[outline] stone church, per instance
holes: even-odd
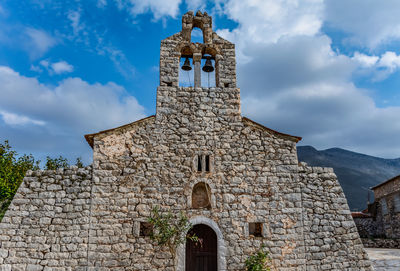
[[[245,270],[245,259],[264,245],[269,254],[272,270],[373,270],[362,245],[342,190],[332,169],[308,166],[297,159],[296,144],[301,138],[272,130],[241,115],[240,91],[236,83],[235,45],[219,36],[212,30],[212,18],[206,14],[189,12],[182,17],[182,31],[161,41],[160,56],[160,83],[157,89],[157,103],[156,114],[123,126],[87,135],[86,140],[93,149],[93,163],[91,167],[28,172],[0,226],[0,270],[175,270],[185,271],[200,270]],[[180,246],[174,262],[169,253],[156,245],[148,236],[149,228],[147,221],[153,206],[159,206],[162,211],[185,212],[193,226],[192,231],[203,239],[203,246],[197,248],[188,243]],[[179,74],[194,67],[194,87],[179,86]],[[216,87],[202,87],[202,70],[214,74]],[[192,28],[200,28],[203,34],[203,43],[191,43]]]

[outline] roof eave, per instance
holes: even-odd
[[[101,131],[100,131],[96,133],[88,134],[84,135],[85,138],[88,143],[91,147],[93,150],[94,138],[94,137],[100,134],[101,134],[115,130],[131,126],[132,125],[137,124],[144,121],[149,119],[155,117],[155,115],[151,115],[151,116],[146,117],[130,123],[117,127]]]
[[[243,116],[242,119],[243,119],[250,122],[255,125],[260,127],[261,128],[278,135],[288,138],[297,143],[301,140],[302,140],[302,137],[290,135],[288,134],[282,133],[267,127],[248,118]]]
[[[373,190],[392,181],[400,177],[400,175],[398,175],[385,181],[375,186],[370,188],[372,190]]]

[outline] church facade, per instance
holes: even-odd
[[[0,226],[0,270],[173,270],[174,265],[178,270],[245,270],[245,259],[264,245],[269,254],[272,270],[373,270],[360,239],[342,190],[332,169],[307,166],[297,160],[296,144],[301,138],[277,132],[242,116],[240,106],[240,91],[236,84],[235,45],[212,32],[212,18],[206,14],[187,12],[182,19],[182,31],[162,41],[160,53],[160,84],[157,90],[157,106],[155,115],[120,127],[84,136],[93,149],[93,163],[91,167],[28,172]],[[167,251],[157,246],[149,237],[147,220],[154,206],[159,206],[161,211],[184,212],[192,223],[194,232],[205,240],[203,249],[192,248],[189,243],[179,246],[175,262]],[[180,61],[185,58],[192,62],[194,69],[194,87],[179,87]],[[215,70],[215,87],[201,87],[201,61],[210,60]],[[191,32],[194,27],[201,28],[203,35],[203,43],[191,43]]]

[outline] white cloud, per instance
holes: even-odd
[[[396,142],[397,136],[400,132],[400,122],[398,117],[400,113],[400,107],[382,108],[377,108],[372,99],[365,95],[351,84],[313,84],[291,89],[281,89],[279,93],[270,96],[268,92],[261,96],[248,96],[243,101],[243,112],[273,129],[304,137],[300,144],[312,145],[318,148],[340,147],[368,154],[386,157],[399,157],[400,146]]]
[[[367,55],[357,52],[355,52],[353,57],[351,58],[356,61],[361,65],[359,66],[370,68],[368,67],[372,67],[378,62],[379,58],[380,57],[375,56],[371,56]]]
[[[32,71],[40,73],[43,72],[42,68],[39,66],[38,66],[31,64],[30,69]]]
[[[136,16],[143,13],[152,12],[155,20],[158,20],[165,16],[169,16],[174,18],[178,15],[179,11],[179,5],[181,4],[181,0],[171,0],[167,1],[163,0],[116,0],[119,9],[124,9],[128,11],[132,16]]]
[[[247,61],[250,54],[252,53],[244,49],[250,43],[265,44],[278,42],[282,38],[288,38],[294,36],[313,36],[319,33],[322,23],[323,0],[306,0],[302,1],[284,0],[280,1],[268,0],[257,0],[251,1],[233,0],[225,1],[222,11],[231,19],[239,23],[238,27],[231,31],[224,29],[216,31],[221,36],[237,44],[240,61]]]
[[[114,83],[108,83],[104,85],[98,83],[94,84],[90,84],[79,78],[69,78],[62,81],[55,87],[50,87],[40,83],[37,79],[29,77],[22,76],[10,68],[4,66],[0,66],[0,85],[2,85],[0,107],[5,111],[26,116],[33,119],[39,119],[52,124],[57,125],[63,121],[77,128],[94,130],[103,129],[126,123],[144,115],[144,110],[134,97],[130,96],[123,87],[119,86]]]
[[[50,64],[48,60],[42,60],[38,63],[41,65],[46,68],[47,68],[51,65]]]
[[[73,32],[73,36],[75,37],[79,35],[81,31],[83,31],[85,27],[83,23],[82,25],[81,18],[81,11],[79,10],[72,10],[68,12],[67,16],[70,21],[71,21],[71,25]]]
[[[392,71],[393,71],[400,67],[400,55],[398,55],[394,52],[388,51],[389,52],[385,52],[381,57],[378,64],[379,67],[383,67],[387,68]]]
[[[353,60],[359,63],[361,71],[365,76],[370,76],[372,81],[376,82],[377,81],[381,81],[385,79],[390,75],[397,71],[400,67],[400,55],[398,55],[394,52],[390,51],[387,51],[379,57],[374,55],[371,56],[357,52],[354,53]]]
[[[105,0],[98,0],[96,6],[99,8],[103,8],[107,6],[107,1]]]
[[[23,125],[30,124],[41,125],[45,125],[45,122],[37,120],[32,119],[26,116],[16,114],[4,111],[0,111],[0,115],[2,116],[4,122],[9,125]]]
[[[357,45],[363,46],[373,49],[380,45],[396,40],[400,40],[400,22],[399,18],[400,8],[400,1],[396,0],[392,0],[378,1],[374,0],[352,1],[348,1],[326,0],[325,17],[326,25],[334,29],[338,29],[348,34],[347,41]]]
[[[51,68],[54,73],[58,74],[65,73],[69,73],[73,71],[74,69],[74,67],[66,62],[67,61],[58,61],[60,62],[53,63],[51,64]]]
[[[332,49],[331,39],[321,31],[324,17],[324,3],[320,1],[259,1],[255,0],[250,2],[230,0],[224,2],[221,11],[238,23],[238,28],[231,30],[218,30],[219,34],[236,43],[239,57],[237,67],[238,85],[241,89],[242,107],[243,114],[276,130],[304,137],[301,144],[309,144],[318,148],[341,147],[369,154],[390,157],[398,157],[400,147],[394,140],[400,132],[400,107],[378,108],[366,90],[357,88],[352,82],[353,75],[360,67],[366,69],[380,66],[384,70],[397,67],[397,55],[389,54],[382,60],[384,56],[370,56],[359,53],[350,58]]]
[[[252,61],[240,70],[253,66],[239,83],[242,91],[242,105],[243,114],[253,118],[271,128],[276,130],[303,137],[301,144],[313,145],[318,148],[340,147],[364,153],[386,157],[399,157],[400,147],[395,140],[400,132],[400,107],[378,108],[372,99],[363,91],[355,87],[351,82],[347,82],[345,77],[332,75],[326,78],[317,78],[322,74],[330,74],[340,67],[337,62],[326,70],[317,72],[315,78],[304,76],[313,70],[311,63],[302,62],[304,71],[297,76],[279,75],[284,83],[274,82],[273,76],[285,70],[284,65],[290,73],[290,61],[280,67],[275,60],[264,69]],[[280,70],[262,79],[257,74],[266,73],[274,66]],[[248,75],[254,73],[255,69],[262,69],[252,76]],[[266,60],[267,56],[263,56],[261,62]],[[283,62],[291,57],[289,56],[281,61]]]
[[[44,68],[48,71],[50,75],[57,74],[69,73],[74,71],[74,67],[70,64],[65,61],[62,60],[57,62],[52,62],[48,59],[44,59],[39,62],[39,66],[31,65],[30,70],[37,72],[43,72],[42,68],[40,66]]]
[[[286,37],[302,35],[311,36],[318,33],[322,24],[322,18],[323,0],[311,0],[299,1],[285,0],[281,1],[265,0],[244,1],[236,0],[230,0],[225,3],[224,7],[224,11],[228,17],[241,24],[233,33],[244,34],[255,42],[276,42],[282,37]]]
[[[26,45],[26,50],[30,53],[31,57],[39,57],[45,53],[52,47],[57,44],[57,40],[50,35],[44,31],[38,29],[32,28],[26,28],[25,31],[26,36],[29,38]]]
[[[206,0],[185,0],[186,5],[188,10],[191,10],[195,12],[198,10],[204,11],[206,7]]]
[[[114,83],[101,84],[97,83],[91,84],[79,78],[70,78],[60,81],[56,86],[49,86],[40,82],[35,78],[22,76],[11,68],[4,66],[0,66],[0,97],[0,109],[2,113],[4,124],[0,122],[0,126],[5,126],[0,129],[0,138],[8,138],[17,141],[16,145],[25,145],[25,149],[32,152],[63,153],[70,154],[73,149],[74,153],[90,152],[82,136],[87,133],[91,133],[128,123],[145,116],[144,108],[138,103],[135,97],[131,96],[124,88]],[[35,124],[35,127],[24,128],[23,124],[31,124]]]

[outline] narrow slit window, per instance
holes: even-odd
[[[200,155],[198,155],[198,158],[197,169],[200,173],[202,170],[202,156]]]
[[[388,214],[388,210],[387,203],[385,198],[382,198],[380,201],[382,213],[383,215],[387,215]]]
[[[395,194],[394,201],[394,208],[395,212],[400,212],[400,196],[398,193],[396,196]]]
[[[205,155],[205,171],[208,172],[210,171],[210,159],[209,155]]]
[[[251,235],[255,237],[262,237],[262,223],[256,222],[254,223],[249,223],[249,235]]]

